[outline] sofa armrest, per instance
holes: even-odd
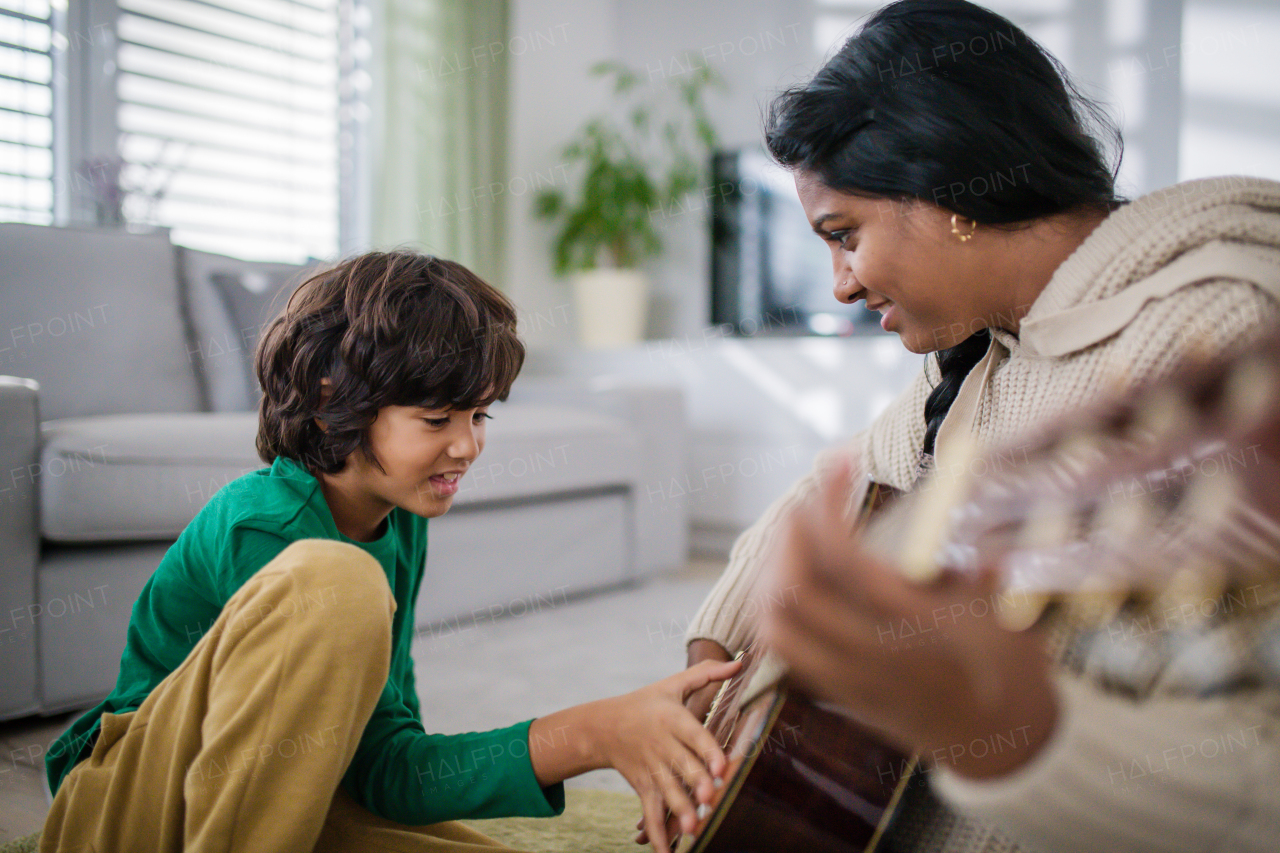
[[[6,674],[0,681],[0,720],[29,713],[38,708],[36,669],[36,570],[39,548],[39,532],[37,516],[40,437],[38,406],[38,384],[32,380],[0,375],[0,671]]]
[[[671,499],[673,486],[683,480],[688,454],[689,432],[683,390],[677,385],[648,383],[624,377],[605,376],[592,379],[554,378],[521,379],[512,391],[511,401],[551,403],[587,409],[616,417],[635,429],[640,440],[641,462],[639,477],[632,490],[636,533],[635,570],[640,577],[679,569],[687,562],[689,541],[689,516],[686,501]]]

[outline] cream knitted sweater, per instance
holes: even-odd
[[[937,465],[946,468],[948,437],[966,430],[983,446],[998,446],[1066,411],[1094,403],[1102,396],[1170,373],[1187,353],[1221,354],[1255,338],[1280,317],[1280,183],[1234,176],[1183,183],[1140,198],[1109,216],[1056,271],[1023,320],[1019,337],[994,329],[990,352],[967,378],[939,433]],[[1160,695],[1135,704],[1065,672],[1059,678],[1062,720],[1052,742],[1026,768],[1000,781],[976,784],[942,771],[932,773],[933,788],[963,819],[938,814],[939,829],[921,843],[925,849],[966,851],[1014,849],[992,826],[1040,850],[1280,850],[1280,694],[1275,685],[1214,700]],[[687,630],[686,639],[711,638],[733,652],[743,647],[754,630],[744,606],[784,515],[812,495],[825,456],[811,473],[780,498],[735,543],[728,566]],[[867,430],[853,437],[848,446],[873,480],[906,490],[916,476],[925,429],[923,406],[938,377],[933,358],[915,381]],[[1183,761],[1166,759],[1186,753],[1188,744],[1221,743],[1230,733],[1249,738],[1250,749],[1217,750],[1212,761],[1195,748]],[[1145,783],[1131,777],[1154,762],[1161,767]]]

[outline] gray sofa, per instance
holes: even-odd
[[[254,453],[256,391],[247,361],[259,329],[303,268],[249,262],[173,247],[167,235],[0,225],[0,578],[0,719],[86,706],[111,690],[133,602],[169,545],[218,487],[263,464]],[[682,565],[689,541],[685,513],[651,499],[654,484],[667,483],[684,469],[684,400],[676,387],[538,379],[517,381],[511,400],[495,405],[486,449],[466,478],[449,514],[432,522],[428,565],[416,617],[422,632],[554,606],[583,591],[619,584]]]

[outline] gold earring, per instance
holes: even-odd
[[[977,224],[976,220],[970,219],[971,227],[968,233],[961,233],[958,226],[958,213],[953,213],[951,220],[951,232],[958,237],[961,242],[965,242],[971,239],[976,231]]]

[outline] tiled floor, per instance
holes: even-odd
[[[644,585],[569,601],[550,595],[506,605],[507,616],[496,621],[462,622],[421,633],[413,649],[423,716],[429,730],[451,732],[495,728],[578,703],[629,691],[676,672],[684,662],[683,631],[723,564],[719,562],[693,561],[679,574],[650,581]],[[47,811],[42,752],[76,714],[0,722],[0,843],[38,830]],[[573,786],[627,790],[626,783],[614,771],[597,771],[570,781]]]

